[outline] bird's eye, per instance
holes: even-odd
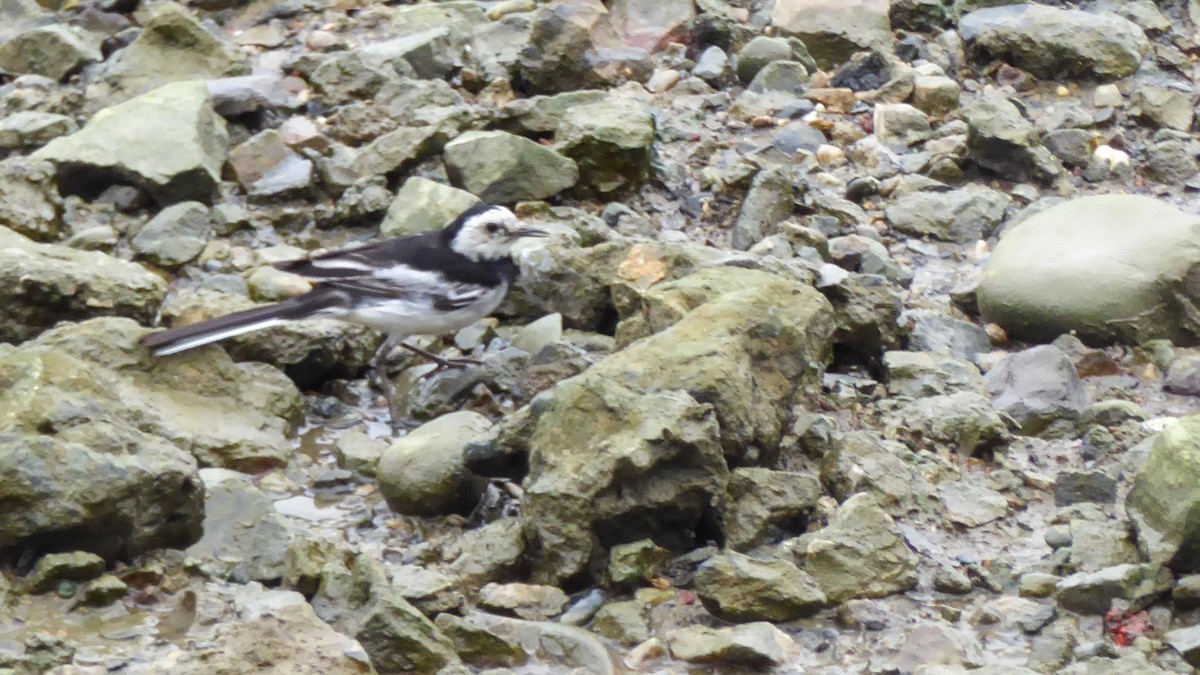
[[[501,230],[501,226],[496,223],[490,223],[486,225],[486,231],[493,234],[497,233]]]

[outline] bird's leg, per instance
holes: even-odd
[[[388,357],[397,344],[403,344],[403,335],[389,334],[370,362],[371,371],[370,382],[374,387],[381,391],[387,403],[390,423],[394,432],[397,428],[398,421],[396,415],[394,398],[395,388],[387,372],[387,365]]]
[[[428,378],[443,370],[453,368],[463,368],[475,365],[481,365],[483,362],[476,359],[466,358],[446,358],[404,342],[399,342],[400,346],[437,364],[437,366],[434,370],[422,375],[422,378]]]

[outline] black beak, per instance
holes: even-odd
[[[515,239],[527,237],[548,237],[549,233],[543,230],[527,227],[525,227],[512,232],[510,236]]]

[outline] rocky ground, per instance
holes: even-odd
[[[352,0],[0,1],[0,673],[668,673],[772,670],[783,673],[1177,673],[1200,663],[1200,159],[1194,128],[1200,2],[1140,0],[1008,5],[986,0],[464,0],[393,5]],[[154,326],[186,323],[305,292],[307,283],[269,266],[309,251],[436,228],[479,200],[508,204],[553,238],[519,252],[522,278],[496,317],[425,345],[447,355],[482,358],[484,366],[422,378],[431,366],[399,358],[392,370],[406,429],[394,434],[363,369],[383,336],[331,321],[303,321],[157,361],[137,344]]]

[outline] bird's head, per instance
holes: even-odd
[[[524,226],[510,210],[502,206],[490,205],[478,205],[467,210],[445,229],[450,248],[461,255],[475,261],[493,261],[510,258],[519,242],[524,238],[549,236],[544,231]]]

